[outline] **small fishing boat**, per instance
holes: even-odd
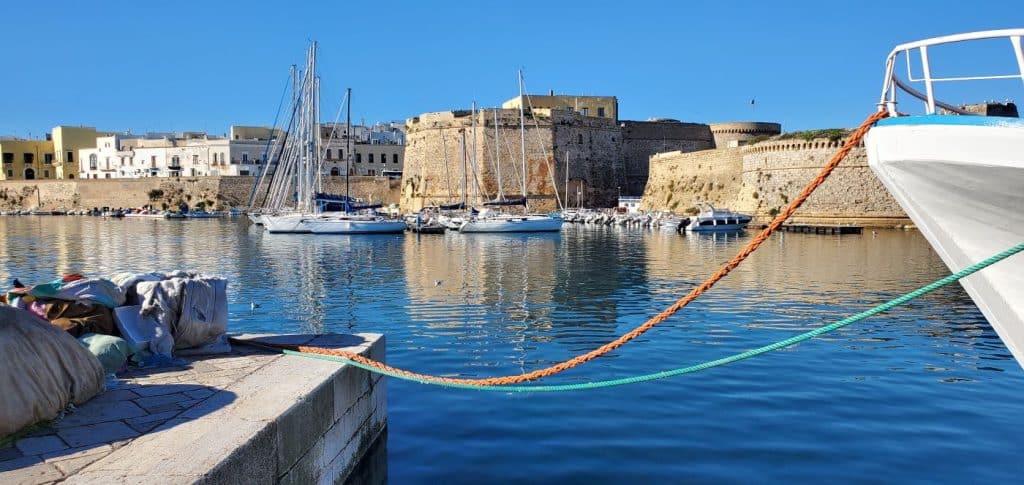
[[[200,210],[198,211],[191,211],[184,213],[185,217],[189,219],[201,219],[218,218],[223,216],[223,213],[219,212],[209,212]]]
[[[945,36],[899,45],[888,55],[879,109],[888,111],[889,117],[878,122],[866,135],[865,143],[869,165],[949,268],[958,271],[1024,241],[1024,122],[1016,117],[982,116],[937,100],[934,89],[939,82],[1024,79],[1024,29],[1007,29]],[[1019,255],[961,280],[962,285],[1019,363],[1024,367],[1024,259]],[[1016,61],[1009,74],[947,77],[933,77],[928,55],[933,47],[981,40],[977,44],[994,45],[992,39],[1005,39]],[[924,103],[923,115],[901,115],[910,107],[896,105],[898,89]],[[912,64],[922,77],[903,80],[897,76],[897,59],[906,59],[908,74]],[[914,89],[907,82],[923,83],[925,92]]]
[[[743,230],[751,221],[751,216],[734,212],[727,209],[717,209],[709,203],[697,202],[697,206],[701,211],[696,215],[682,219],[677,226],[679,231],[696,232],[723,232]],[[671,227],[670,223],[662,227]]]

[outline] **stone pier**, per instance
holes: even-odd
[[[183,358],[187,364],[170,368],[136,370],[107,385],[107,391],[55,422],[42,426],[0,450],[0,483],[214,483],[218,484],[287,483],[338,483],[346,480],[369,449],[381,449],[386,421],[386,388],[381,376],[348,365],[269,352],[246,346],[235,346],[230,354]],[[295,336],[242,335],[237,337],[350,350],[381,361],[385,355],[384,337],[378,334]]]

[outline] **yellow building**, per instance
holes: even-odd
[[[95,128],[81,126],[77,127],[60,125],[53,128],[52,135],[53,149],[55,157],[53,178],[62,179],[75,179],[79,171],[77,156],[79,149],[96,148],[96,138],[100,136],[109,136],[114,133],[98,132]]]
[[[617,100],[616,96],[589,96],[567,95],[556,95],[552,93],[545,95],[526,95],[527,99],[524,108],[545,109],[565,109],[577,112],[585,116],[606,118],[618,121]],[[519,109],[522,104],[521,97],[517,96],[501,104],[503,109]]]
[[[56,178],[56,171],[54,155],[54,146],[52,140],[29,140],[9,138],[0,138],[0,153],[2,157],[2,169],[0,169],[0,180],[18,180],[51,179]]]

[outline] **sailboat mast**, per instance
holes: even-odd
[[[504,200],[502,177],[500,161],[500,147],[498,121],[498,110],[496,107],[494,110],[495,146],[495,164],[497,175],[497,179],[498,191],[497,200],[502,201]]]
[[[522,163],[522,190],[525,206],[528,213],[529,208],[528,206],[527,185],[527,167],[525,138],[524,113],[524,107],[525,99],[523,95],[523,79],[521,68],[518,72],[519,89],[520,119],[521,149]]]
[[[476,174],[478,165],[477,162],[477,127],[476,120],[477,116],[476,107],[476,102],[472,101],[471,114],[472,117],[471,122],[472,150],[471,166],[473,170],[475,183],[477,180]],[[480,193],[478,182],[475,186],[477,190],[476,198],[480,199]]]
[[[467,160],[465,135],[464,128],[460,135],[460,155],[461,161],[462,183],[462,201],[464,208],[468,208],[468,189]]]
[[[565,197],[566,201],[565,206],[568,207],[569,205],[568,195],[569,195],[568,191],[569,179],[569,171],[570,155],[568,150],[566,150],[565,186]]]
[[[345,194],[346,198],[344,207],[347,214],[351,205],[349,197],[350,191],[349,177],[352,170],[352,143],[351,120],[351,106],[352,102],[351,97],[351,88],[347,88],[346,95],[347,101],[346,128],[346,174],[345,176],[346,190]]]

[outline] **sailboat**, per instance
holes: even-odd
[[[1016,116],[980,116],[936,99],[934,89],[938,82],[995,79],[1024,79],[1024,29],[1008,29],[953,35],[904,44],[896,47],[888,56],[879,110],[888,110],[889,117],[878,122],[867,134],[865,142],[869,166],[913,221],[950,270],[958,271],[1024,241],[1024,121]],[[1024,366],[1024,258],[1017,256],[961,280],[962,285],[1020,365]],[[1017,63],[1012,74],[949,78],[933,76],[928,55],[935,46],[988,39],[1008,39]],[[897,76],[897,57],[906,57],[909,73],[912,55],[916,50],[923,78],[907,80],[924,83],[925,93],[919,92]],[[897,111],[897,89],[924,102],[924,115],[908,116]]]
[[[524,103],[520,101],[520,132],[522,167],[522,178],[521,182],[522,194],[521,198],[515,199],[504,199],[501,180],[500,160],[496,159],[499,192],[498,199],[484,204],[485,208],[474,219],[464,222],[459,230],[464,233],[557,232],[561,230],[563,219],[541,214],[529,214],[527,183],[527,164],[525,138],[525,126]],[[510,214],[495,210],[491,207],[516,206],[522,205],[526,214],[522,215]],[[495,110],[495,144],[499,143],[499,127],[497,121],[497,110]],[[523,100],[523,90],[522,73],[520,69],[518,78],[520,99]]]
[[[314,41],[308,52],[306,69],[301,91],[295,97],[295,106],[293,110],[293,124],[296,134],[287,157],[278,169],[282,174],[275,174],[275,181],[280,183],[271,185],[271,200],[279,202],[291,189],[294,182],[295,202],[295,211],[261,216],[265,228],[271,233],[356,234],[383,233],[402,233],[405,229],[405,223],[388,220],[371,213],[353,213],[348,180],[350,170],[346,170],[346,190],[343,212],[324,212],[321,197],[317,190],[321,185],[321,170],[323,155],[321,145],[319,119],[319,79],[316,74],[316,45]],[[351,134],[351,89],[348,89],[346,100],[348,108],[347,134]],[[350,145],[347,150],[350,159],[352,150]],[[351,144],[351,136],[346,137]]]
[[[389,220],[372,213],[356,213],[350,193],[350,185],[349,180],[351,169],[352,148],[351,143],[351,88],[348,88],[346,97],[348,101],[346,121],[346,149],[348,162],[345,173],[346,187],[346,193],[343,202],[344,211],[340,213],[323,213],[318,217],[307,220],[304,224],[312,234],[367,234],[400,233],[405,232],[406,224],[401,220]]]

